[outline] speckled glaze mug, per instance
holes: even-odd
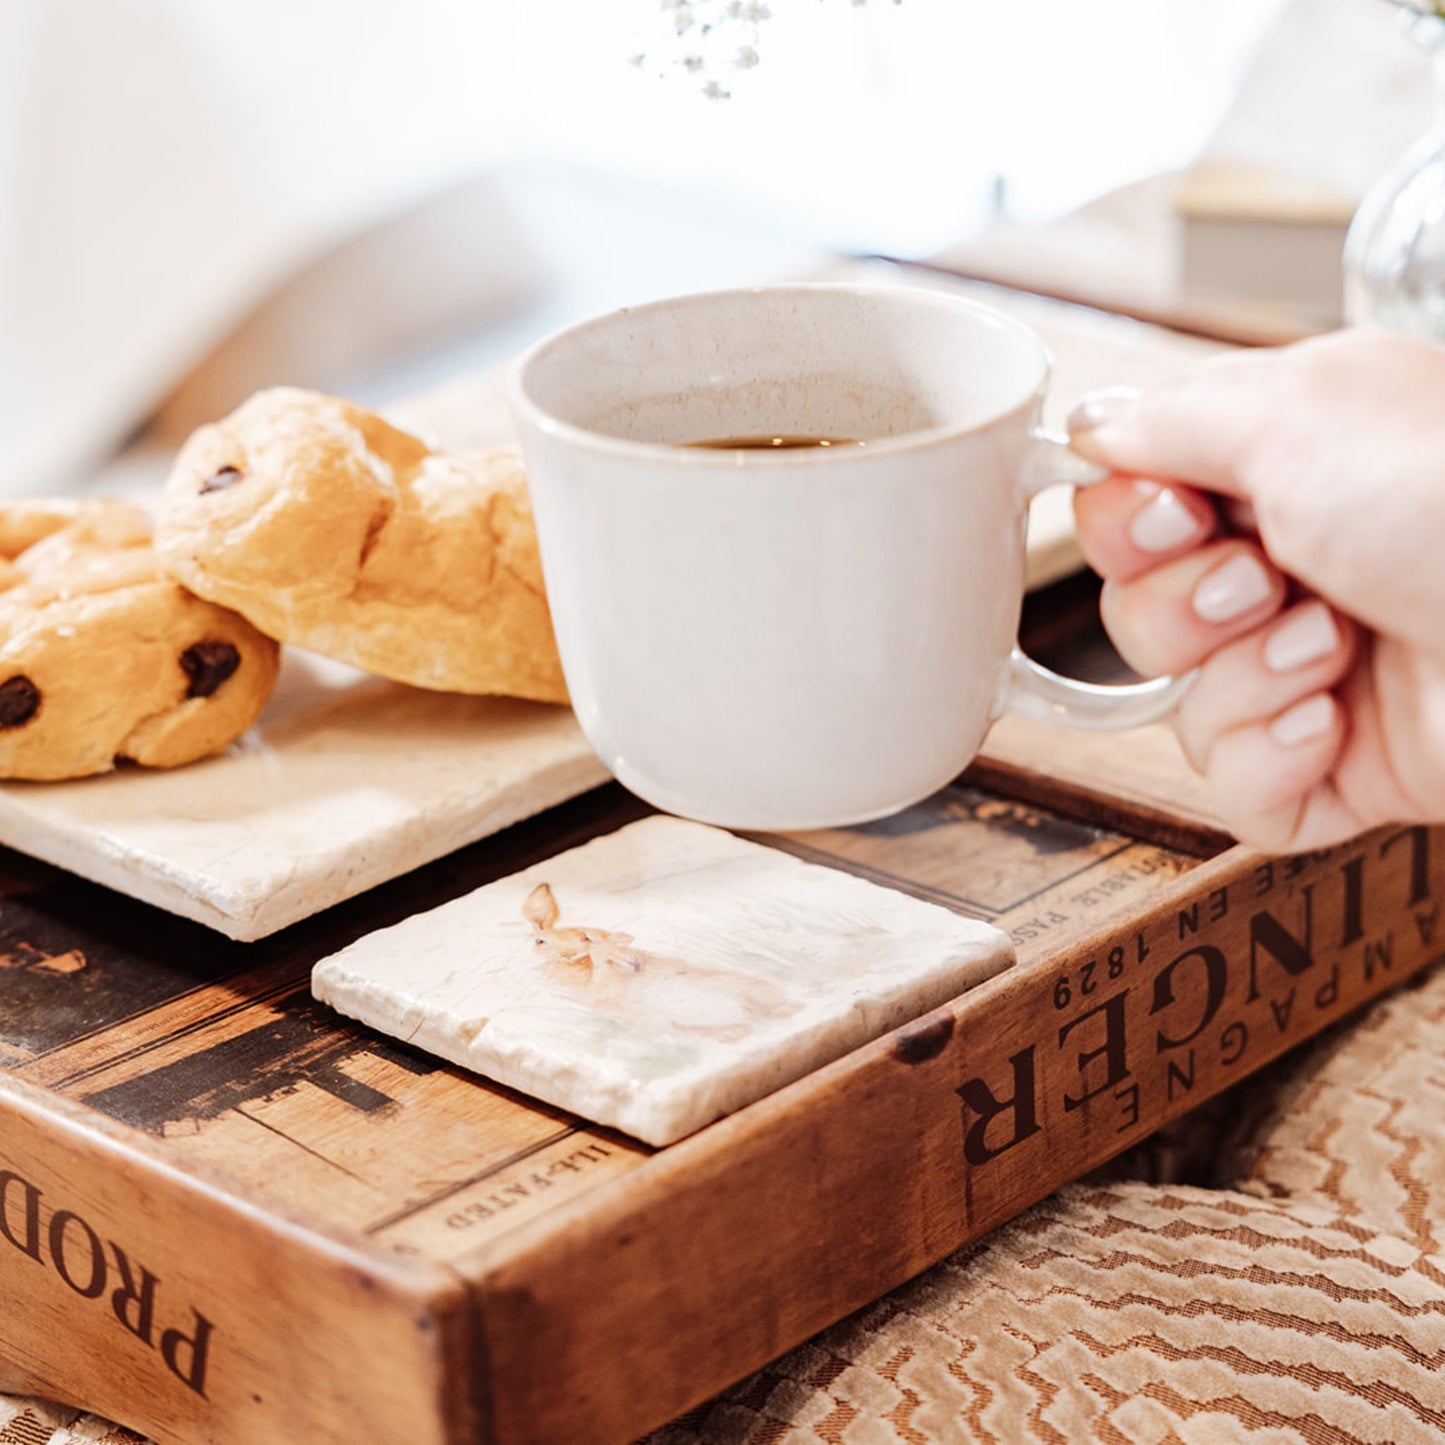
[[[787,830],[858,823],[898,811],[950,782],[973,758],[993,720],[1008,711],[1091,727],[1130,727],[1159,718],[1175,704],[1182,680],[1103,688],[1061,678],[1026,658],[1015,645],[1024,584],[1026,514],[1031,497],[1051,484],[1086,484],[1101,476],[1038,427],[1051,362],[1041,341],[1020,323],[944,291],[802,283],[682,297],[594,318],[542,341],[519,361],[511,381],[560,655],[577,716],[595,751],[623,784],[665,811],[736,829]],[[689,445],[708,439],[775,435],[860,439],[864,445],[734,450]]]

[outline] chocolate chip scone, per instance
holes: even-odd
[[[191,436],[169,479],[156,542],[166,570],[193,592],[241,613],[266,634],[395,680],[443,691],[502,694],[551,702],[567,700],[545,595],[530,504],[520,458],[509,450],[465,458],[432,451],[423,442],[349,402],[296,389],[275,389],[256,394],[228,418]]]
[[[146,514],[122,502],[84,501],[0,504],[0,777],[51,781],[105,772],[121,758],[156,767],[174,767],[219,751],[252,725],[273,688],[279,665],[279,647],[235,613],[199,599],[161,573]]]

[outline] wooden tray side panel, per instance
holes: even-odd
[[[672,1417],[995,1226],[1436,959],[1445,943],[1437,928],[1445,889],[1445,828],[1385,830],[1331,852],[1271,862],[1238,848],[1184,876],[1143,920],[1116,921],[976,990],[961,1000],[648,1161],[626,1177],[517,1231],[459,1263],[478,1291],[492,1391],[489,1437],[501,1445],[625,1441]]]
[[[255,1210],[97,1126],[96,1118],[0,1076],[0,1296],[4,1303],[2,1380],[96,1410],[168,1445],[274,1445],[278,1441],[400,1441],[420,1445],[475,1438],[475,1418],[459,1367],[469,1327],[466,1293],[442,1270],[373,1257]]]
[[[40,891],[4,898],[0,925],[0,1062],[27,1083],[140,1132],[146,1146],[181,1172],[212,1170],[230,1189],[259,1207],[444,1264],[647,1158],[646,1147],[469,1075],[350,1022],[310,1000],[308,966],[326,947],[316,933],[224,951],[229,966],[218,976],[198,947],[198,928],[54,875]],[[1137,915],[1193,861],[1130,837],[956,785],[899,816],[861,827],[765,839],[806,859],[995,923],[1010,932],[1025,960],[1121,911]],[[518,846],[539,847],[537,829],[448,859],[441,885],[428,883],[438,864],[410,879],[413,896],[452,893],[510,869]],[[641,810],[615,790],[567,809],[576,826],[593,835]],[[332,936],[350,942],[360,912],[386,914],[382,901],[368,897],[328,921]]]

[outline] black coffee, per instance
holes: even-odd
[[[809,435],[766,435],[734,436],[699,440],[685,444],[692,447],[723,450],[785,450],[790,449],[862,446],[866,443],[862,439]]]

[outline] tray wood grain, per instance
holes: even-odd
[[[1090,1169],[1435,958],[1445,831],[1397,828],[1309,858],[1269,861],[1234,847],[1207,859],[1157,841],[1149,808],[1133,834],[1094,822],[1095,800],[1062,781],[1047,808],[961,782],[886,823],[770,839],[776,845],[1006,926],[1021,956],[1013,971],[667,1150],[654,1151],[426,1059],[318,1009],[305,992],[310,962],[360,933],[642,815],[644,806],[609,786],[263,942],[241,946],[23,859],[3,860],[0,1175],[4,1183],[0,1340],[11,1383],[74,1399],[167,1441],[268,1441],[304,1426],[309,1440],[624,1441],[669,1418]],[[1063,735],[1048,740],[1050,767],[1065,774]]]

